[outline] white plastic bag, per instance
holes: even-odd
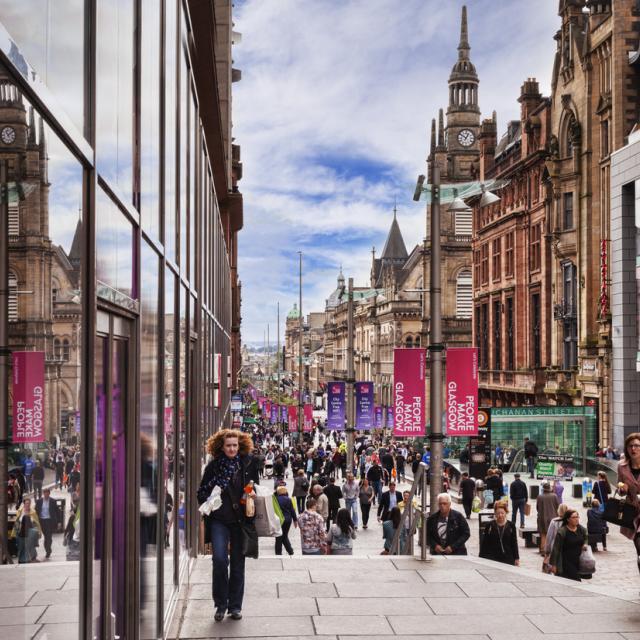
[[[256,495],[254,499],[255,505],[255,514],[254,523],[258,537],[277,537],[283,534],[280,520],[274,508],[272,492],[268,489],[259,485],[255,485],[254,488]]]
[[[586,548],[582,550],[579,560],[579,574],[590,575],[596,572],[596,566],[595,559],[593,555],[592,550],[588,545]]]
[[[222,504],[221,494],[221,490],[219,486],[215,486],[207,500],[199,507],[199,511],[204,515],[210,515],[214,511],[218,509]]]

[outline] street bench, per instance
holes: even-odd
[[[538,539],[535,543],[532,537],[538,533],[537,527],[526,527],[519,529],[519,536],[524,539],[526,548],[531,548],[538,547]]]

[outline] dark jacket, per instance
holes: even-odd
[[[336,510],[340,508],[340,500],[342,497],[342,492],[340,488],[334,484],[328,484],[323,491],[327,497],[329,501],[329,510]]]
[[[515,561],[519,559],[519,555],[516,529],[511,522],[506,521],[504,531],[501,540],[497,523],[495,520],[488,523],[484,529],[484,533],[480,547],[480,557],[508,564],[514,565]]]
[[[524,446],[524,452],[525,458],[535,457],[538,453],[538,448],[536,444],[532,441],[528,441]]]
[[[607,523],[602,518],[602,514],[597,511],[599,510],[592,508],[587,511],[587,528],[588,534],[593,535],[601,535],[607,532]]]
[[[526,483],[519,479],[515,479],[510,486],[510,496],[511,500],[517,500],[528,499],[528,491]]]
[[[383,522],[389,519],[390,503],[390,491],[386,491],[388,492],[383,493],[378,506],[377,515],[381,518]],[[396,507],[403,499],[402,492],[395,490],[396,502]]]
[[[470,530],[467,522],[464,516],[460,512],[450,509],[447,525],[447,546],[451,547],[453,551],[453,555],[467,555],[465,543],[470,538]],[[427,522],[427,543],[431,549],[431,554],[435,553],[435,546],[440,543],[440,538],[438,534],[438,520],[441,512],[437,511],[428,517]]]
[[[380,481],[383,476],[383,471],[381,465],[372,465],[368,471],[366,476],[370,483],[376,481]]]
[[[561,576],[564,574],[563,559],[564,544],[567,534],[567,527],[563,525],[559,529],[556,535],[550,558],[550,564],[556,567],[556,575]],[[588,538],[587,530],[582,525],[578,525],[576,532],[578,536],[582,538],[582,544],[587,546]]]
[[[494,496],[494,500],[498,500],[502,497],[503,487],[502,482],[500,477],[496,475],[492,475],[487,477],[485,481],[486,489],[492,491]]]
[[[285,522],[297,522],[297,516],[291,497],[287,495],[278,495],[277,499],[282,511],[284,516]]]
[[[461,496],[464,501],[472,501],[475,494],[476,487],[474,481],[469,478],[466,478],[460,482],[460,492]]]
[[[61,513],[59,508],[54,498],[50,497],[49,500],[49,511],[50,517],[56,524],[61,521]],[[39,519],[42,521],[41,513],[42,507],[43,498],[38,498],[35,503],[35,510],[37,514]]]
[[[296,476],[294,480],[294,484],[292,494],[295,497],[303,497],[307,495],[310,486],[306,476]]]
[[[250,480],[259,485],[258,466],[256,460],[252,455],[240,456],[241,465],[240,469],[229,484],[226,490],[222,492],[222,506],[210,515],[205,517],[205,544],[211,542],[210,536],[211,520],[215,519],[230,524],[244,519],[244,511],[240,502],[244,487]],[[216,458],[208,463],[205,468],[197,495],[198,503],[201,504],[205,502],[213,489],[212,480],[218,469],[222,458]]]

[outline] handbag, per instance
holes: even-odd
[[[242,540],[241,543],[242,553],[245,558],[249,558],[258,559],[259,555],[259,550],[258,535],[254,525],[251,522],[245,521],[240,523],[239,521]]]
[[[595,564],[595,559],[592,550],[588,545],[585,549],[583,549],[579,558],[578,569],[579,574],[592,575],[596,570]]]
[[[606,502],[604,510],[602,513],[602,519],[618,526],[630,529],[634,529],[634,521],[638,513],[635,507],[624,499],[615,497],[618,491]]]
[[[524,508],[525,517],[526,516],[530,516],[531,514],[531,504],[529,503],[525,503]]]

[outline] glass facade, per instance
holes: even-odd
[[[0,26],[10,37],[0,39],[0,187],[8,186],[9,202],[3,204],[0,252],[8,251],[9,268],[0,311],[8,327],[9,355],[0,397],[1,419],[9,431],[8,469],[10,492],[7,549],[19,572],[0,566],[0,596],[7,607],[38,603],[37,611],[13,616],[25,621],[24,630],[12,628],[16,636],[54,637],[63,628],[66,639],[157,638],[165,636],[180,585],[188,575],[189,559],[198,553],[197,506],[194,495],[204,461],[204,441],[214,431],[229,424],[232,276],[230,205],[218,201],[217,193],[239,195],[231,172],[220,166],[232,158],[230,142],[216,123],[201,122],[199,64],[211,69],[215,23],[208,34],[192,32],[188,4],[173,0],[119,0],[96,3],[96,15],[88,20],[83,1],[26,0],[19,4],[0,0]],[[31,386],[13,383],[18,367],[27,369]],[[193,10],[205,10],[209,3],[195,4]]]

